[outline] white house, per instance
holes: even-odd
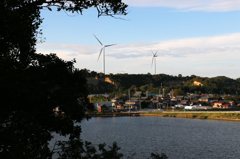
[[[197,109],[196,106],[185,106],[184,109],[187,110],[196,110]]]

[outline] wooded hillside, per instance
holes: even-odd
[[[89,91],[92,93],[113,93],[111,92],[120,93],[126,93],[128,89],[132,90],[136,90],[147,91],[150,93],[159,93],[159,88],[162,93],[161,84],[165,93],[169,93],[173,89],[182,89],[185,93],[189,92],[194,93],[213,93],[217,94],[221,93],[232,94],[236,94],[240,93],[240,79],[233,79],[223,76],[219,76],[211,78],[192,75],[190,76],[185,76],[185,77],[180,74],[177,76],[175,76],[164,74],[153,75],[149,74],[111,74],[107,75],[84,69],[81,71],[84,77],[93,77],[98,79],[98,81],[95,85],[89,84]],[[108,77],[110,81],[114,83],[105,82]],[[199,85],[194,84],[199,82]]]

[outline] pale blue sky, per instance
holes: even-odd
[[[146,1],[142,0],[135,4],[134,1],[126,0],[131,6],[127,9],[131,12],[126,16],[119,16],[127,20],[116,19],[109,17],[103,17],[97,18],[97,11],[93,9],[86,10],[82,15],[73,15],[69,13],[55,11],[55,9],[51,12],[46,9],[40,13],[44,20],[42,25],[43,35],[46,39],[45,43],[37,45],[37,52],[48,53],[53,52],[66,60],[70,60],[76,58],[77,62],[74,67],[82,69],[85,68],[99,72],[102,72],[102,58],[97,62],[98,55],[101,47],[97,40],[94,38],[93,33],[97,36],[103,44],[108,44],[115,43],[119,45],[106,48],[106,73],[121,73],[125,67],[125,72],[133,74],[136,73],[153,73],[151,66],[151,49],[158,50],[157,67],[157,73],[163,73],[173,75],[183,74],[185,76],[193,74],[200,76],[205,76],[210,77],[224,75],[232,78],[236,78],[240,77],[237,73],[240,69],[239,61],[240,57],[240,7],[236,7],[240,2],[235,0],[207,0],[192,0],[190,4],[188,0],[183,0],[181,5],[177,0],[168,0],[173,2],[167,4],[165,0],[151,0],[146,6]]]

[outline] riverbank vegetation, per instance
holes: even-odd
[[[150,111],[152,112],[141,113],[140,116],[143,115],[155,115],[165,117],[177,117],[188,118],[192,118],[209,119],[225,119],[234,120],[239,119],[240,121],[240,113],[198,113],[184,112],[186,113],[180,112],[170,112],[172,113],[164,112],[154,112]]]

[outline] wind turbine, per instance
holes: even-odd
[[[93,34],[98,41],[102,46],[101,51],[100,49],[100,53],[97,61],[98,61],[103,50],[103,66],[102,67],[104,75],[105,73],[105,47],[110,47],[108,46],[117,45],[115,44],[103,45],[97,37]]]
[[[152,50],[153,57],[152,58],[152,66],[154,61],[154,73],[156,76],[156,60],[157,54],[156,56],[157,52],[157,50],[154,54],[153,52]]]
[[[124,71],[120,71],[124,73],[123,74],[125,73],[125,68],[126,70],[127,64],[124,69],[122,70]]]

